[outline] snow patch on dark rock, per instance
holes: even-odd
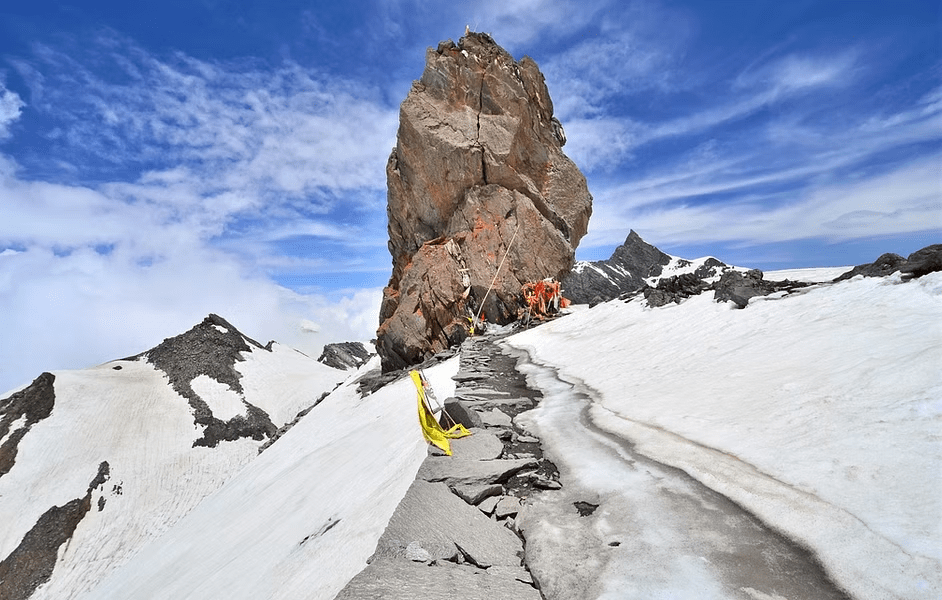
[[[271,343],[266,347],[244,335],[222,317],[211,313],[202,322],[183,334],[166,339],[156,347],[131,359],[143,357],[157,368],[167,374],[173,389],[187,400],[193,411],[195,424],[204,428],[202,436],[194,441],[194,446],[216,447],[220,441],[231,441],[246,437],[258,440],[272,437],[278,430],[265,411],[245,401],[240,374],[235,368],[235,363],[243,361],[242,352],[271,351]],[[194,390],[191,384],[199,375],[204,375],[226,386],[241,397],[246,407],[246,413],[223,420],[214,416],[210,407]]]

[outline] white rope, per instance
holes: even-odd
[[[519,221],[505,253],[499,264],[491,283],[485,294],[485,295],[480,304],[478,312],[475,318],[475,324],[480,318],[481,312],[483,311],[483,307],[487,297],[497,279],[500,270],[513,244],[520,226]]]

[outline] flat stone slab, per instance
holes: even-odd
[[[461,438],[451,440],[450,444],[454,458],[473,460],[490,460],[498,458],[503,451],[503,444],[499,438],[494,434],[482,429],[472,430],[473,435]]]
[[[452,485],[452,491],[470,505],[476,505],[487,498],[495,496],[500,496],[503,492],[503,486],[499,484],[476,485],[464,484]]]
[[[479,504],[477,508],[487,515],[491,515],[494,511],[501,497],[497,496],[487,498]]]
[[[459,391],[455,393],[460,399],[470,406],[477,408],[488,408],[500,406],[521,406],[528,407],[533,405],[534,401],[525,397],[510,396],[506,397],[487,397],[464,393]]]
[[[480,485],[496,483],[502,483],[515,474],[525,469],[538,467],[537,461],[524,459],[510,460],[490,460],[486,461],[468,460],[452,457],[429,456],[423,463],[417,475],[417,479],[432,482],[445,482],[450,485],[467,484],[475,484]]]
[[[461,383],[459,382],[481,381],[489,379],[493,376],[493,371],[486,372],[480,371],[475,371],[473,372],[460,372],[453,376],[452,375],[452,380]]]
[[[500,427],[512,427],[512,420],[510,416],[496,408],[486,411],[479,412],[483,424],[487,426]]]
[[[467,565],[441,563],[431,566],[402,559],[385,558],[373,562],[351,580],[343,590],[336,596],[335,600],[454,600],[459,598],[463,600],[542,600],[539,591],[520,580],[530,575],[522,568],[501,568],[495,571],[484,570]]]
[[[378,543],[370,562],[384,558],[401,558],[414,559],[419,547],[428,552],[431,560],[447,560],[457,557],[459,551],[471,562],[481,567],[496,565],[520,566],[523,547],[517,536],[486,517],[476,508],[466,503],[451,492],[445,484],[416,480],[412,485],[394,513]]]
[[[517,515],[521,508],[521,504],[518,498],[511,496],[503,496],[497,503],[493,512],[499,520],[507,517],[511,517]]]
[[[486,397],[497,397],[502,396],[504,397],[512,395],[508,392],[494,390],[487,388],[462,388],[459,393],[461,393]]]

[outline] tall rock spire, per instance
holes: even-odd
[[[394,268],[383,298],[376,344],[385,371],[410,365],[465,339],[469,315],[481,312],[488,321],[504,324],[514,320],[522,306],[521,284],[549,277],[562,278],[572,267],[575,247],[586,232],[592,201],[583,175],[561,149],[566,141],[543,78],[535,62],[526,56],[518,63],[487,34],[469,32],[456,44],[448,40],[427,51],[425,71],[401,106],[398,139],[387,163],[389,243]]]

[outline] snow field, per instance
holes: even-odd
[[[236,442],[225,453],[191,446],[198,435],[187,402],[170,388],[165,376],[147,363],[121,361],[121,371],[112,370],[112,363],[88,370],[56,372],[56,400],[51,416],[33,426],[20,443],[15,465],[0,481],[0,555],[7,556],[46,510],[84,496],[102,461],[109,461],[111,478],[92,496],[92,509],[79,524],[70,543],[62,547],[51,581],[37,591],[33,598],[71,598],[84,591],[148,540],[158,536],[177,519],[223,482],[226,477],[255,456],[257,443]],[[97,510],[100,497],[105,500],[104,511]]]
[[[508,338],[508,342],[529,352],[534,361],[556,368],[564,380],[584,383],[596,398],[590,413],[595,425],[634,443],[642,454],[679,468],[753,512],[772,527],[814,551],[838,584],[858,598],[919,598],[942,594],[942,478],[942,449],[938,438],[942,412],[942,273],[935,273],[905,284],[896,277],[854,280],[816,288],[779,300],[754,301],[744,310],[734,310],[704,294],[677,306],[649,309],[640,302],[611,302]],[[577,452],[562,437],[555,442],[557,453]]]
[[[256,459],[84,598],[264,599],[269,598],[332,598],[361,570],[428,452],[418,424],[415,389],[409,378],[398,380],[361,400],[352,377]],[[425,371],[440,399],[453,394],[457,357]],[[376,358],[359,372],[378,365]]]

